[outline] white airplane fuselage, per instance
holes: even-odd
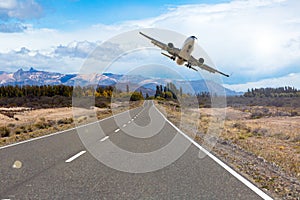
[[[193,52],[194,48],[194,45],[196,41],[196,37],[192,36],[191,36],[187,38],[183,44],[183,45],[179,53],[179,55],[176,59],[176,63],[179,65],[183,65],[185,61],[185,60],[189,60],[192,52]]]

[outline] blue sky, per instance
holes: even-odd
[[[198,43],[208,54],[217,68],[233,76],[223,80],[227,87],[237,90],[244,90],[250,86],[256,87],[271,86],[279,86],[287,84],[300,88],[300,16],[299,12],[300,2],[296,0],[232,0],[208,1],[204,0],[142,1],[121,1],[45,0],[0,0],[0,71],[14,71],[21,67],[28,70],[31,66],[41,70],[58,71],[64,73],[75,73],[79,71],[86,58],[96,46],[116,35],[139,28],[161,28],[175,31],[187,36],[196,35],[199,39]]]
[[[132,0],[128,1],[112,0],[108,1],[98,0],[91,0],[87,1],[79,0],[49,0],[45,1],[36,1],[44,7],[43,17],[30,21],[38,27],[42,28],[43,27],[54,28],[62,30],[69,30],[86,27],[99,23],[108,24],[106,25],[117,23],[128,20],[137,20],[143,18],[155,17],[165,12],[170,8],[180,5],[205,3],[203,4],[211,4],[225,2],[229,2],[224,0],[215,0],[211,1],[203,0],[166,0],[156,1],[158,0],[148,1]]]

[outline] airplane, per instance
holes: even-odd
[[[168,54],[161,52],[161,54],[169,58],[174,61],[176,60],[177,65],[181,65],[185,64],[185,66],[196,71],[198,71],[194,66],[200,67],[200,68],[208,71],[212,73],[218,73],[227,77],[229,77],[230,76],[213,68],[204,63],[204,59],[203,58],[199,58],[198,60],[191,55],[192,52],[194,48],[194,45],[197,40],[198,39],[194,36],[190,36],[185,40],[181,49],[177,48],[171,43],[165,44],[149,36],[148,36],[141,32],[139,32],[140,34],[150,40],[152,41],[150,42],[157,46],[163,50],[168,52]]]

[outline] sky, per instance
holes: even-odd
[[[193,35],[197,36],[199,46],[203,48],[213,62],[215,67],[232,76],[222,79],[226,87],[239,91],[245,91],[249,88],[256,87],[276,87],[290,85],[300,89],[300,2],[296,0],[216,0],[212,1],[204,0],[186,0],[140,1],[136,0],[126,1],[101,1],[93,0],[89,1],[77,0],[0,0],[0,71],[13,72],[20,68],[27,69],[33,67],[37,69],[65,73],[77,73],[85,61],[93,50],[104,42],[119,34],[137,29],[148,28],[155,28],[171,30],[187,36]],[[110,52],[114,49],[110,49],[106,52]],[[167,43],[171,41],[162,41]],[[154,55],[153,59],[157,59]]]

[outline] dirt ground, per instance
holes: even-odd
[[[276,199],[300,199],[300,116],[288,116],[282,111],[290,109],[280,109],[269,107],[254,107],[247,109],[241,109],[229,107],[225,108],[207,108],[191,109],[187,111],[177,110],[165,103],[157,104],[162,111],[167,114],[168,119],[186,133],[192,137],[207,149],[211,151],[237,171],[257,185],[260,188]],[[286,116],[276,116],[279,112],[283,113]],[[256,116],[257,113],[265,113],[265,115],[260,115]],[[197,128],[191,128],[197,124]]]
[[[28,123],[34,123],[37,119],[42,118],[44,118],[48,120],[58,120],[64,118],[68,118],[72,117],[72,108],[56,108],[44,109],[32,110],[24,108],[10,108],[9,110],[11,111],[15,111],[14,117],[12,118],[7,116],[3,114],[0,114],[0,126],[4,126],[12,123],[16,125],[18,125]],[[4,108],[0,108],[0,110],[8,110],[8,109]]]

